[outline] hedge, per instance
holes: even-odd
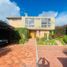
[[[29,33],[28,29],[24,28],[15,28],[15,31],[18,32],[20,37],[19,44],[24,43],[27,41],[28,41],[29,37]]]
[[[66,34],[63,38],[63,40],[67,45],[67,36]]]

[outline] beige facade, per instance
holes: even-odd
[[[21,17],[9,17],[7,18],[9,23],[9,25],[10,25],[16,28],[24,28],[24,27],[28,29],[30,31],[34,31],[34,32],[31,32],[31,36],[32,35],[34,39],[35,35],[37,36],[35,37],[40,37],[40,38],[44,37],[45,34],[47,34],[47,40],[49,36],[49,31],[52,30],[56,29],[55,28],[55,18],[54,17],[48,18],[50,17],[35,17],[27,16],[23,16]],[[35,34],[34,34],[35,31],[37,33]]]

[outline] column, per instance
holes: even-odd
[[[47,33],[47,40],[49,40],[49,33]]]

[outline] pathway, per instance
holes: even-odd
[[[36,59],[36,49],[34,43],[35,45],[34,41],[36,40],[28,40],[30,41],[23,46],[21,45],[15,45],[7,46],[6,48],[0,49],[0,67],[36,67],[36,61],[35,63]]]

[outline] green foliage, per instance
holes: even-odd
[[[55,30],[51,30],[50,33],[52,35],[56,34],[55,33]]]
[[[44,40],[45,42],[45,38],[36,38],[37,40],[37,44],[43,44],[41,45],[45,44]]]
[[[55,39],[50,39],[52,40],[48,40],[47,43],[50,45],[56,45]]]
[[[64,27],[62,26],[56,26],[55,29],[56,36],[57,34],[64,35]]]
[[[40,45],[56,45],[55,39],[47,40],[44,38],[37,38],[37,44]]]
[[[28,40],[29,36],[28,30],[25,28],[15,28],[15,29],[19,34],[21,38],[20,37],[19,43],[24,43]]]
[[[67,36],[66,34],[63,38],[63,40],[67,45]]]
[[[58,37],[54,39],[61,41],[60,42],[63,44],[61,45],[65,45],[65,43],[63,39],[64,35],[63,37]]]
[[[65,45],[65,43],[63,39],[63,38],[58,39],[60,40],[63,45]]]

